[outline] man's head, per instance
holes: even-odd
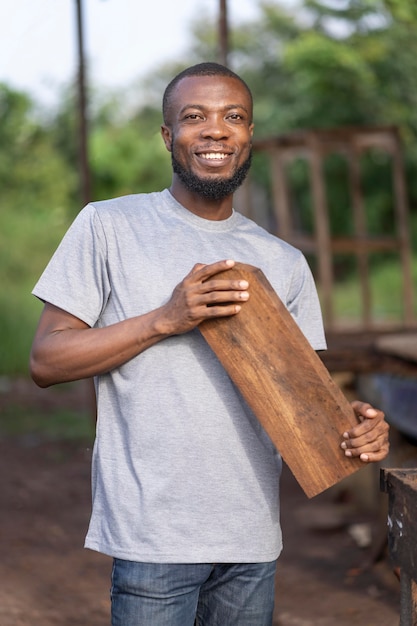
[[[177,75],[166,88],[163,100],[163,110],[164,122],[162,133],[167,149],[171,152],[174,175],[173,187],[183,194],[190,193],[209,200],[219,200],[231,196],[244,179],[250,166],[251,154],[251,141],[253,129],[252,116],[252,95],[247,85],[239,76],[224,66],[214,63],[202,63],[189,68]]]

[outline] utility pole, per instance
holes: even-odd
[[[78,45],[78,75],[77,79],[78,95],[78,133],[79,165],[80,191],[81,199],[84,205],[88,203],[91,199],[90,171],[88,153],[88,135],[87,106],[85,61],[83,23],[83,19],[82,0],[76,0],[77,41]]]
[[[79,178],[80,196],[81,202],[85,205],[89,203],[91,199],[91,193],[90,172],[88,150],[88,129],[87,106],[87,99],[84,44],[82,0],[76,0],[76,11],[78,54],[78,74],[77,78],[78,104],[78,140],[79,162]],[[97,411],[96,398],[93,379],[86,379],[85,386],[86,399],[93,424],[96,424]]]
[[[227,17],[227,0],[220,0],[219,13],[219,55],[220,63],[224,65],[224,66],[228,66],[229,42],[228,15]]]

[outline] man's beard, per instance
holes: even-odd
[[[244,181],[251,165],[252,155],[252,150],[250,150],[248,157],[244,163],[238,168],[230,178],[203,178],[196,175],[190,170],[186,169],[175,157],[175,150],[172,150],[171,157],[173,171],[177,174],[179,178],[188,190],[195,193],[208,200],[221,200],[228,196],[233,194]]]

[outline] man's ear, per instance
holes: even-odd
[[[167,150],[171,153],[172,143],[172,134],[171,130],[168,126],[164,125],[161,125],[161,134]]]

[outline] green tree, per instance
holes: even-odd
[[[68,225],[67,213],[69,192],[73,183],[73,177],[61,155],[55,149],[50,139],[49,130],[40,119],[39,110],[27,95],[0,85],[0,187],[2,191],[0,202],[0,281],[2,287],[0,299],[0,373],[21,371],[26,368],[27,357],[35,322],[34,311],[38,309],[35,301],[30,295],[30,290]]]
[[[100,199],[133,193],[148,192],[163,188],[170,184],[170,159],[162,140],[160,133],[161,120],[159,111],[146,106],[127,119],[118,120],[108,115],[95,122],[90,141],[91,166],[94,185],[94,197]]]
[[[61,222],[65,222],[65,214],[68,208],[68,197],[74,182],[74,174],[67,169],[66,164],[60,153],[56,151],[50,139],[49,132],[37,118],[37,111],[35,105],[27,95],[10,89],[4,85],[0,85],[0,184],[2,191],[1,197],[0,230],[1,271],[17,279],[25,273],[25,258],[21,251],[26,250],[30,256],[32,263],[37,256],[34,252],[39,250],[41,257],[43,248],[48,242],[55,241],[54,232],[45,222],[50,216],[55,227]],[[16,246],[9,246],[11,238],[20,243]]]

